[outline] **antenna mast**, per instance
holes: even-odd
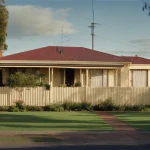
[[[93,17],[93,21],[90,26],[87,26],[91,28],[91,32],[92,40],[92,50],[94,50],[94,35],[95,37],[94,30],[96,24],[98,24],[94,22],[94,11],[93,0],[92,1],[92,11]]]
[[[61,26],[62,38],[62,48],[63,46],[63,41],[64,43],[63,39],[64,35],[63,30],[63,26]]]

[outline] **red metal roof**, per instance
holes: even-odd
[[[96,61],[113,62],[128,62],[128,60],[124,58],[106,53],[89,49],[88,48],[78,47],[59,47],[58,51],[57,51],[57,46],[47,46],[49,47],[45,47],[36,49],[23,52],[10,55],[6,56],[0,58],[0,60],[36,60],[43,61],[41,60],[59,61]],[[62,48],[62,53],[60,54],[59,52]]]
[[[122,56],[122,58],[125,58],[128,62],[132,62],[132,64],[150,64],[150,59],[144,58],[137,56]]]

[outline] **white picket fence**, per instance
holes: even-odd
[[[57,103],[55,104],[60,104],[67,101],[70,102],[85,102],[83,101],[89,102],[93,104],[97,104],[105,100],[109,97],[111,97],[114,103],[120,105],[129,104],[127,105],[142,104],[149,104],[150,106],[150,87],[139,88],[127,87],[128,88],[122,87],[115,87],[97,88],[77,87],[54,87],[49,90],[45,90],[47,89],[40,87],[36,87],[38,88],[30,88],[28,91],[25,87],[22,93],[22,98],[27,106],[28,105],[42,106]],[[14,104],[14,102],[18,100],[19,94],[16,90],[6,87],[0,87],[0,106],[9,106]]]

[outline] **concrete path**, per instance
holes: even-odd
[[[99,116],[109,124],[114,130],[119,131],[136,131],[136,129],[135,129],[129,125],[122,121],[116,117],[112,115],[111,116],[108,112],[100,111],[98,112],[96,112]]]

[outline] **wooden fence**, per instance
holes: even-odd
[[[56,103],[60,104],[67,101],[70,102],[82,102],[84,101],[89,102],[93,104],[97,104],[105,100],[109,97],[111,97],[114,103],[120,105],[129,104],[127,105],[142,104],[149,104],[150,106],[150,87],[138,88],[126,87],[128,88],[122,87],[97,88],[77,87],[54,87],[49,90],[45,90],[47,89],[40,87],[36,87],[38,88],[31,88],[27,90],[25,87],[22,93],[22,98],[24,101],[26,105],[31,105],[42,106]],[[7,106],[14,105],[14,102],[18,100],[19,94],[18,92],[13,89],[6,87],[1,87],[0,90],[0,106]]]

